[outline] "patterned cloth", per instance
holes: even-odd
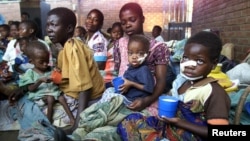
[[[123,103],[123,98],[121,97],[113,97],[110,102],[96,103],[94,104],[83,111],[80,115],[80,119],[78,128],[73,132],[73,136],[74,140],[85,140],[90,139],[88,140],[103,141],[121,141],[120,137],[116,134],[113,133],[115,133],[117,124],[125,117],[131,113],[133,113],[134,112],[130,110],[126,108],[126,107]]]
[[[112,46],[112,47],[108,49],[107,59],[106,61],[105,68],[104,70],[100,70],[101,73],[103,77],[105,83],[111,82],[114,78],[118,76],[118,72],[115,70],[114,65],[114,46]]]
[[[133,113],[125,117],[125,118],[122,122],[118,124],[117,132],[121,137],[123,141],[160,141],[162,138],[163,140],[162,132],[165,126],[163,122],[159,121],[156,117],[152,116],[146,117],[139,113]]]

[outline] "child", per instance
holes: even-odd
[[[124,98],[124,102],[126,105],[130,105],[135,99],[148,96],[149,94],[150,96],[153,91],[154,87],[154,79],[152,74],[149,69],[145,63],[145,61],[147,57],[148,56],[150,43],[149,42],[145,36],[141,35],[134,35],[130,37],[128,44],[128,57],[129,67],[125,72],[123,76],[124,82],[124,84],[120,86],[120,91]],[[111,97],[115,96],[114,89],[107,89],[104,94],[100,102],[108,101]]]
[[[8,44],[10,40],[9,37],[10,29],[9,25],[5,24],[1,24],[3,25],[0,25],[0,62],[2,62],[2,58],[4,54]]]
[[[181,74],[179,74],[173,84],[172,96],[176,97],[180,100],[177,112],[176,117],[172,118],[162,117],[159,118],[168,124],[165,130],[167,138],[172,141],[187,140],[193,140],[191,141],[207,139],[208,133],[208,125],[229,125],[229,120],[230,100],[228,95],[222,87],[217,83],[215,79],[207,76],[211,71],[217,65],[222,47],[222,43],[219,37],[213,33],[204,31],[202,31],[189,38],[184,48],[184,53],[181,62],[180,61]]]
[[[162,36],[161,37],[162,28],[160,26],[156,25],[155,25],[152,30],[152,35],[155,39],[156,40],[160,42],[164,42],[164,40]]]
[[[20,76],[19,86],[21,87],[27,85],[28,85],[28,98],[36,103],[40,106],[42,107],[46,103],[48,107],[47,112],[47,116],[50,122],[53,123],[52,119],[53,113],[53,106],[57,100],[59,101],[68,115],[70,120],[70,124],[73,125],[74,123],[74,118],[68,106],[62,93],[59,89],[59,87],[51,82],[52,78],[51,77],[51,68],[49,65],[49,54],[50,54],[48,50],[44,44],[38,41],[31,41],[28,45],[26,51],[30,61],[34,66],[34,68],[32,69],[27,70],[23,76]]]
[[[108,49],[109,49],[114,46],[114,42],[118,40],[122,37],[123,37],[124,33],[120,22],[117,22],[113,23],[110,33],[111,39],[109,42]]]
[[[13,39],[17,39],[19,36],[18,30],[20,22],[18,21],[13,21],[9,24],[10,28],[10,37]]]
[[[111,82],[116,76],[117,78],[118,72],[115,70],[114,65],[114,46],[121,37],[123,37],[123,31],[120,22],[117,22],[113,23],[110,34],[111,34],[111,41],[110,39],[108,47],[107,60],[105,65],[105,69],[102,71],[100,71],[104,79],[104,80],[106,87],[107,88],[112,86]]]
[[[84,43],[85,41],[85,37],[87,32],[84,27],[80,26],[77,26],[75,29],[74,33],[74,37],[75,37],[83,41]]]
[[[101,29],[103,25],[104,17],[103,13],[100,10],[96,9],[92,9],[88,14],[85,22],[87,33],[86,43],[88,44],[89,48],[93,50],[94,58],[98,65],[99,70],[104,70],[105,66],[105,63],[107,59],[107,50],[108,42],[104,35],[104,34],[101,33]]]
[[[15,71],[20,75],[26,72],[26,70],[33,68],[34,66],[33,64],[29,63],[29,60],[25,52],[26,51],[26,47],[29,41],[27,37],[22,37],[24,38],[18,38],[16,43],[19,43],[20,47],[20,49],[22,52],[21,54],[17,55],[16,59],[15,57],[14,71]]]
[[[38,30],[38,26],[37,25],[34,21],[30,20],[25,20],[19,24],[19,38],[27,37],[29,41],[39,40],[37,41],[44,43],[49,50],[50,52],[50,66],[53,66],[53,61],[51,52],[50,48],[46,42],[38,38],[37,37],[36,35]],[[9,71],[12,72],[13,72],[12,66],[15,64],[15,58],[22,53],[21,49],[20,48],[19,43],[15,43],[18,41],[15,39],[13,41],[12,39],[9,43],[5,53],[4,52],[3,60],[7,62],[9,66]]]

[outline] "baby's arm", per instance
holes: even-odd
[[[122,94],[126,94],[130,87],[133,87],[140,90],[144,90],[144,85],[131,81],[127,80],[128,79],[123,78],[124,80],[124,84],[120,86],[120,89]]]
[[[43,78],[39,78],[36,82],[31,84],[28,86],[28,90],[32,92],[36,91],[36,90],[40,85],[40,84],[44,82],[45,83],[50,83],[51,82],[51,78],[45,77],[41,77]]]

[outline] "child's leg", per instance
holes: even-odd
[[[55,102],[55,100],[54,96],[49,96],[45,97],[47,98],[47,105],[48,107],[47,112],[47,116],[49,120],[51,123],[52,125],[53,121],[53,106]]]
[[[68,104],[67,104],[65,99],[63,95],[60,95],[58,98],[58,100],[63,107],[69,117],[70,121],[70,125],[74,125],[75,120],[73,115],[68,106]]]

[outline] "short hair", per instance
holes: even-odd
[[[18,21],[13,21],[9,24],[10,26],[15,25],[17,27],[19,27],[20,22]]]
[[[121,7],[123,8],[120,9],[119,16],[120,17],[121,17],[121,13],[126,10],[130,9],[136,12],[139,16],[143,17],[143,12],[142,8],[139,4],[134,2],[129,2],[131,3],[127,3]]]
[[[75,27],[81,31],[81,33],[86,34],[87,33],[86,29],[82,26],[76,26],[78,27]]]
[[[30,15],[26,12],[22,12],[21,15],[24,15],[28,17],[29,19]]]
[[[158,25],[156,25],[152,28],[156,29],[161,33],[162,32],[162,28]]]
[[[71,10],[67,8],[63,7],[58,7],[56,8],[55,8],[48,12],[47,16],[48,14],[48,16],[53,15],[57,15],[60,19],[61,23],[66,26],[73,25],[71,26],[76,27],[76,17],[75,13]]]
[[[123,37],[124,33],[122,27],[121,22],[114,22],[112,25],[111,32],[115,27],[119,27],[121,29],[121,33]]]
[[[7,31],[8,32],[10,32],[10,26],[7,24],[1,24],[0,27]]]
[[[36,56],[35,55],[35,53],[34,55],[35,50],[41,50],[46,52],[49,53],[49,51],[45,44],[37,40],[33,40],[35,41],[29,41],[29,42],[25,50],[27,57],[31,59]]]
[[[207,48],[208,48],[209,52],[207,53],[211,56],[209,56],[211,61],[215,59],[219,59],[221,53],[222,47],[222,42],[220,38],[215,34],[211,32],[205,31],[201,31],[192,36],[187,40],[186,45],[191,43],[195,43],[200,44]]]
[[[88,15],[93,12],[95,12],[99,15],[97,16],[101,19],[99,19],[101,27],[100,25],[101,28],[103,25],[104,20],[104,16],[102,12],[98,9],[92,9],[88,14]]]
[[[145,37],[145,35],[144,35],[137,34],[133,35],[129,38],[128,45],[132,42],[133,42],[136,41],[134,42],[139,42],[143,44],[146,51],[149,51],[150,44],[149,40]]]
[[[27,20],[23,21],[18,25],[22,24],[26,24],[28,27],[29,28],[33,29],[35,31],[31,34],[33,35],[37,35],[38,30],[38,26],[36,22],[32,20]]]

